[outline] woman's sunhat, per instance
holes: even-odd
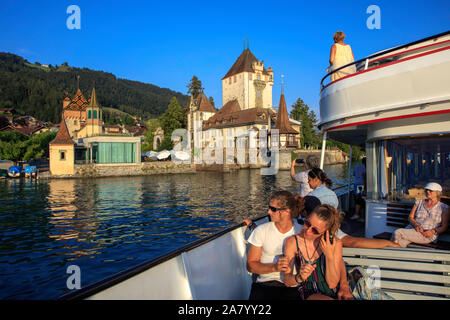
[[[434,182],[431,182],[429,183],[423,188],[427,190],[438,191],[442,192],[442,188],[439,184]]]

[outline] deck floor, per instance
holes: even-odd
[[[364,226],[364,222],[361,222],[357,220],[350,220],[348,216],[346,216],[342,222],[341,225],[341,230],[347,234],[354,237],[364,237],[365,233]]]

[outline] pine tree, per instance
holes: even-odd
[[[307,146],[312,146],[316,149],[320,144],[321,138],[317,131],[316,132],[315,127],[317,120],[314,111],[309,109],[308,105],[306,105],[300,97],[292,107],[292,109],[290,113],[290,117],[296,120],[301,122],[301,143],[300,141],[301,148],[305,148]]]
[[[161,126],[164,131],[164,140],[162,144],[167,150],[171,145],[171,138],[172,132],[176,129],[183,128],[183,123],[184,115],[182,111],[182,107],[179,104],[176,97],[173,97],[170,101],[169,105],[166,111],[159,119]]]
[[[203,89],[201,81],[194,75],[187,87],[189,89],[187,93],[192,95],[195,98],[197,98],[198,94],[203,91]]]

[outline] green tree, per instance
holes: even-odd
[[[146,152],[152,150],[153,150],[153,146],[154,134],[155,130],[160,126],[159,120],[157,119],[150,119],[146,122],[146,126],[147,130],[144,135],[144,142],[142,145],[142,152]]]
[[[299,98],[293,106],[292,104],[292,109],[290,113],[290,117],[296,120],[301,122],[301,138],[300,144],[301,148],[306,148],[304,147],[311,146],[317,148],[319,147],[321,142],[321,138],[318,132],[316,131],[315,126],[317,122],[317,119],[314,111],[309,109],[308,105],[305,104],[301,98]]]
[[[21,160],[26,152],[27,142],[28,138],[24,135],[18,132],[14,131],[7,131],[5,132],[0,132],[0,159],[4,159],[9,160],[16,162]]]
[[[198,94],[203,91],[203,89],[201,81],[194,75],[189,84],[187,85],[188,91],[187,93],[192,95],[195,98],[197,98]]]
[[[179,128],[183,128],[183,121],[184,117],[183,113],[182,108],[179,104],[176,97],[173,97],[170,101],[169,105],[166,111],[159,119],[161,126],[164,131],[164,139],[162,143],[162,146],[168,147],[172,146],[171,137],[173,131]]]
[[[212,96],[210,96],[209,99],[209,101],[214,108],[215,108],[215,104],[214,100]]]
[[[26,161],[35,158],[49,157],[49,144],[56,136],[56,132],[47,131],[39,134],[34,135],[25,143],[26,149],[22,159]]]
[[[121,118],[121,122],[123,125],[130,126],[134,126],[134,120],[131,116],[127,115],[123,115]]]

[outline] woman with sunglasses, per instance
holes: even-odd
[[[285,255],[289,262],[287,269],[284,272],[284,281],[287,286],[297,286],[302,299],[316,300],[331,299],[338,299],[339,284],[341,277],[342,243],[336,236],[340,223],[339,212],[331,206],[326,204],[322,204],[314,209],[305,219],[303,229],[296,235],[286,240]],[[293,273],[294,262],[297,262],[296,268],[297,273]]]
[[[296,288],[289,288],[285,286],[282,277],[282,272],[286,271],[288,267],[288,261],[283,255],[283,249],[286,239],[299,232],[302,227],[296,220],[298,216],[298,197],[294,197],[289,191],[278,191],[271,196],[268,209],[271,221],[258,226],[253,231],[248,240],[250,247],[247,256],[247,271],[258,275],[257,280],[252,285],[249,300],[282,299],[300,299],[299,294]]]
[[[410,224],[405,228],[398,229],[393,233],[394,242],[399,244],[401,247],[405,247],[411,243],[426,244],[437,241],[438,235],[447,230],[450,212],[448,206],[440,201],[442,192],[442,188],[438,183],[430,182],[425,187],[426,200],[416,200],[409,216],[409,220]]]
[[[316,197],[320,200],[322,204],[328,204],[334,207],[334,208],[338,208],[339,202],[337,197],[335,193],[330,189],[332,185],[332,181],[328,178],[325,172],[319,168],[312,168],[308,173],[308,182],[310,186],[313,190],[307,195]]]

